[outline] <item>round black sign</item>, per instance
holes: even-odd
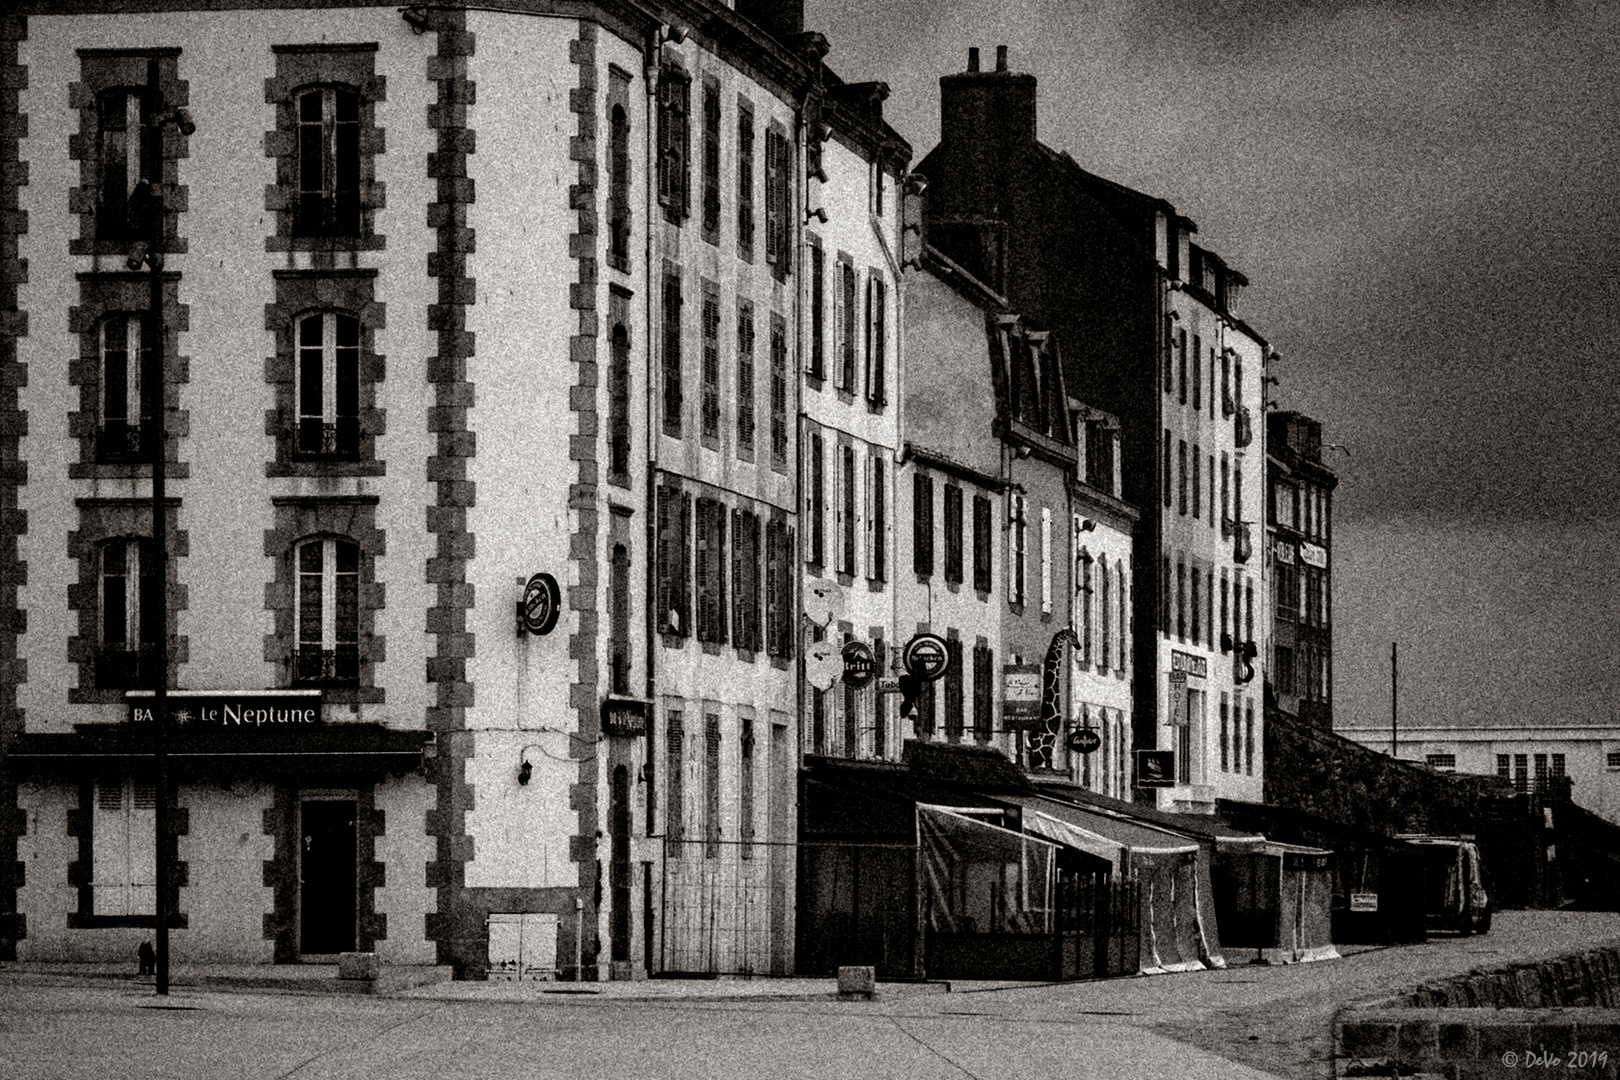
[[[526,585],[521,610],[524,629],[529,633],[538,636],[548,634],[556,624],[560,609],[560,591],[556,580],[551,574],[537,573],[530,578]]]
[[[1067,746],[1071,751],[1082,754],[1089,754],[1100,748],[1101,740],[1099,733],[1095,729],[1087,728],[1072,730],[1067,738]]]
[[[908,642],[903,651],[902,662],[907,673],[926,682],[936,681],[945,674],[949,665],[949,655],[946,641],[937,635],[926,633],[919,633]]]
[[[876,667],[872,651],[864,642],[852,641],[843,646],[842,652],[843,666],[842,678],[845,685],[855,689],[864,688],[874,679]]]

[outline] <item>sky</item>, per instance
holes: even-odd
[[[966,69],[967,48],[977,46],[990,66],[996,45],[1010,46],[1010,68],[1038,76],[1040,139],[1098,174],[1168,200],[1199,225],[1198,240],[1250,278],[1242,315],[1279,351],[1277,401],[1323,421],[1326,461],[1341,477],[1334,504],[1335,726],[1388,728],[1391,642],[1399,642],[1399,723],[1620,723],[1615,642],[1620,641],[1620,368],[1613,351],[1620,290],[1620,5],[1602,2],[1439,0],[805,0],[805,26],[830,38],[829,64],[847,81],[886,81],[885,117],[922,157],[938,142],[938,76]]]

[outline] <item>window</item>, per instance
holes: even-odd
[[[992,512],[991,501],[987,496],[975,495],[973,500],[974,588],[981,593],[989,593],[992,585]]]
[[[839,281],[838,290],[837,323],[839,329],[839,362],[837,386],[851,393],[856,391],[855,376],[856,342],[855,329],[857,318],[856,276],[853,266],[845,261],[840,261],[838,268]]]
[[[1165,394],[1173,393],[1174,384],[1173,380],[1174,370],[1173,362],[1175,347],[1175,325],[1176,313],[1166,314],[1165,321],[1165,339],[1163,381]]]
[[[1548,756],[1544,753],[1535,753],[1533,757],[1534,764],[1535,792],[1542,793],[1547,792],[1548,782]]]
[[[773,264],[778,278],[790,270],[792,229],[790,223],[793,214],[790,179],[792,173],[789,142],[782,132],[771,130],[766,134],[766,262]]]
[[[1223,772],[1230,771],[1229,758],[1229,705],[1226,693],[1222,691],[1219,708],[1220,767]]]
[[[161,168],[161,130],[146,123],[143,89],[120,87],[105,91],[98,97],[98,194],[96,235],[99,240],[122,241],[137,239],[150,227],[142,218],[134,195],[142,179],[159,177]]]
[[[868,280],[866,334],[866,391],[869,401],[877,407],[886,404],[886,285],[879,272],[873,269]]]
[[[944,726],[947,739],[952,742],[960,742],[963,733],[965,700],[961,641],[954,637],[949,637],[946,643],[948,666],[944,677],[945,689],[945,709]]]
[[[843,687],[842,700],[843,722],[843,752],[845,757],[852,759],[860,757],[861,749],[861,732],[863,726],[861,722],[861,706],[863,698],[855,689],[846,683]],[[844,639],[846,644],[854,639],[852,635],[845,634]]]
[[[1516,790],[1522,793],[1528,791],[1528,757],[1524,754],[1514,754],[1514,783]]]
[[[682,390],[681,324],[682,293],[679,273],[666,271],[663,292],[663,422],[665,435],[681,438],[683,397]]]
[[[706,280],[702,285],[702,320],[701,324],[702,346],[701,390],[701,434],[706,443],[717,444],[720,422],[719,385],[720,380],[719,339],[719,302],[718,287]]]
[[[115,313],[101,322],[99,335],[101,379],[100,429],[97,441],[97,459],[101,462],[150,460],[153,448],[144,433],[150,433],[155,395],[143,392],[143,368],[148,357],[142,346],[143,319],[137,314]]]
[[[690,79],[682,69],[666,65],[661,71],[658,85],[659,105],[658,150],[658,200],[669,222],[679,225],[688,214],[689,169],[688,162]]]
[[[993,717],[994,683],[993,652],[987,645],[979,644],[974,649],[973,699],[974,721],[974,737],[981,742],[989,742],[993,734]]]
[[[1026,499],[1022,494],[1011,493],[1009,497],[1009,512],[1010,524],[1009,535],[1008,595],[1009,603],[1022,604],[1025,598],[1026,580],[1027,525],[1026,514]]]
[[[1192,359],[1192,404],[1194,411],[1202,410],[1202,350],[1200,340],[1195,336],[1195,344]]]
[[[298,355],[296,397],[298,406],[295,452],[300,456],[351,458],[359,453],[359,388],[360,342],[359,320],[349,314],[326,312],[307,315],[298,320]]]
[[[881,760],[887,756],[888,740],[888,717],[890,696],[878,694],[872,697],[872,756]],[[872,646],[873,654],[878,667],[879,674],[888,671],[888,657],[885,641],[882,637],[875,637]]]
[[[720,770],[721,740],[720,717],[717,711],[709,711],[710,703],[705,703],[705,757],[704,784],[705,858],[718,858],[722,835],[720,796]]]
[[[766,527],[766,649],[773,658],[789,658],[793,657],[794,633],[794,596],[792,574],[795,559],[793,530],[785,522],[774,520]]]
[[[613,102],[609,116],[608,165],[608,262],[617,269],[628,270],[632,219],[630,205],[630,127],[626,103],[628,99],[628,78],[613,70],[610,98]]]
[[[631,442],[630,407],[630,349],[628,331],[623,323],[616,323],[612,331],[610,365],[608,376],[609,411],[608,418],[608,469],[610,481],[628,487],[629,481]]]
[[[1612,771],[1620,770],[1620,751],[1608,751],[1606,755],[1606,769]],[[1498,774],[1506,776],[1505,763],[1506,755],[1498,755]]]
[[[703,190],[702,217],[702,234],[707,242],[718,244],[721,212],[720,197],[720,160],[721,108],[718,82],[705,78],[703,90],[704,110],[702,178]]]
[[[92,910],[95,916],[152,916],[156,910],[156,785],[145,779],[103,777],[96,781],[92,818],[92,854],[91,883],[93,890]]]
[[[1169,637],[1172,629],[1173,611],[1171,564],[1169,556],[1161,556],[1159,567],[1159,585],[1158,594],[1160,598],[1160,631],[1165,637]]]
[[[732,515],[732,639],[738,650],[757,651],[764,645],[760,622],[760,518],[750,510],[735,510]]]
[[[1223,416],[1231,416],[1235,411],[1235,406],[1230,385],[1230,352],[1223,352],[1221,356],[1221,377],[1222,411]]]
[[[1177,445],[1178,512],[1184,516],[1188,513],[1187,445],[1185,440],[1178,440]]]
[[[1109,494],[1116,494],[1114,479],[1115,443],[1118,429],[1096,420],[1089,420],[1085,422],[1086,455],[1085,464],[1086,484]]]
[[[660,487],[657,499],[657,594],[659,632],[683,637],[689,634],[689,597],[687,589],[688,542],[691,497],[678,490]]]
[[[613,547],[610,563],[609,594],[609,645],[610,687],[612,694],[630,694],[630,590],[628,549],[622,543]]]
[[[963,492],[960,486],[946,482],[943,495],[944,539],[944,575],[947,583],[960,585],[963,580]]]
[[[788,436],[787,337],[786,323],[782,316],[773,311],[771,319],[771,413],[772,465],[774,469],[783,470],[787,464],[789,435]]]
[[[1163,435],[1162,451],[1163,461],[1162,465],[1163,487],[1163,504],[1166,509],[1170,509],[1173,505],[1173,478],[1171,450],[1171,432],[1165,428]]]
[[[754,242],[754,155],[755,133],[753,110],[751,104],[740,97],[738,102],[737,197],[737,225],[738,255],[746,261],[752,262]]]
[[[1049,614],[1053,611],[1051,544],[1052,529],[1051,508],[1042,506],[1041,511],[1040,561],[1041,565],[1041,607],[1043,613]]]
[[[297,581],[296,652],[293,661],[293,682],[312,686],[316,684],[356,685],[359,679],[359,547],[343,539],[319,538],[304,542],[296,548]]]
[[[1246,703],[1245,710],[1245,773],[1252,776],[1254,772],[1255,737],[1254,730],[1254,706],[1252,701]]]
[[[1187,621],[1186,616],[1186,566],[1184,562],[1178,560],[1176,567],[1176,590],[1175,594],[1176,624],[1176,636],[1184,642],[1186,638]]]
[[[1201,498],[1202,485],[1201,480],[1201,463],[1202,457],[1199,445],[1195,443],[1192,448],[1191,509],[1192,516],[1197,519],[1202,517]]]
[[[1216,478],[1215,457],[1212,452],[1207,458],[1207,472],[1209,488],[1208,497],[1208,519],[1210,526],[1214,527],[1217,523],[1216,518],[1217,497],[1216,486]]]
[[[1220,627],[1221,633],[1220,647],[1223,652],[1231,651],[1231,628],[1232,624],[1229,620],[1229,583],[1226,568],[1221,571]]]
[[[1429,767],[1437,770],[1450,771],[1456,771],[1456,757],[1454,753],[1431,753],[1426,756],[1426,762]]]
[[[100,547],[100,645],[96,668],[97,685],[103,689],[133,689],[151,686],[156,676],[159,657],[157,623],[164,597],[149,540],[117,537]]]
[[[680,858],[682,851],[681,842],[685,835],[684,774],[684,718],[682,709],[667,708],[665,742],[667,772],[665,834],[668,839],[675,842],[666,847],[666,858]]]
[[[811,289],[811,321],[809,374],[816,379],[825,379],[826,288],[825,283],[825,255],[819,244],[812,244],[810,251],[812,269],[810,285]]]
[[[856,519],[857,497],[857,477],[855,448],[846,444],[841,449],[840,489],[841,493],[841,557],[840,572],[853,575],[856,571],[857,523]]]
[[[823,437],[818,433],[811,433],[810,438],[810,490],[808,495],[810,526],[810,541],[809,564],[818,567],[825,565],[825,482]]]
[[[1284,621],[1294,621],[1298,614],[1298,597],[1299,591],[1297,566],[1287,563],[1277,563],[1275,570],[1275,594],[1274,603],[1277,617]]]
[[[755,409],[756,393],[754,362],[754,309],[751,301],[739,298],[737,328],[737,443],[739,455],[746,460],[752,460],[754,449]]]
[[[1122,561],[1116,568],[1118,584],[1117,593],[1119,607],[1117,625],[1118,635],[1117,670],[1124,672],[1128,666],[1129,645],[1131,640],[1128,619],[1129,602],[1125,568]]]
[[[933,479],[917,472],[914,477],[913,508],[914,512],[913,531],[914,572],[919,575],[931,575],[934,571],[933,544]]]
[[[1278,693],[1290,695],[1295,694],[1294,652],[1292,648],[1279,645],[1275,650],[1277,674],[1277,684],[1276,689]]]
[[[1190,606],[1191,638],[1196,645],[1202,638],[1201,611],[1203,605],[1202,572],[1199,566],[1195,565],[1191,567],[1191,602]]]
[[[360,233],[360,199],[359,95],[349,87],[327,87],[308,89],[298,95],[298,155],[299,199],[294,235],[352,237]]]
[[[696,558],[694,566],[694,582],[697,602],[696,619],[696,632],[698,641],[722,645],[726,640],[726,578],[725,541],[727,510],[723,504],[711,499],[699,498],[696,505]]]
[[[1510,779],[1510,756],[1506,754],[1496,754],[1496,768],[1497,776],[1503,779]],[[1620,753],[1610,754],[1611,766],[1620,768]]]
[[[1555,778],[1560,778],[1566,776],[1566,755],[1562,753],[1555,753],[1551,755],[1551,775]]]
[[[739,718],[740,731],[739,750],[739,839],[742,843],[741,857],[745,859],[752,858],[755,832],[754,720],[748,715]]]
[[[880,582],[886,579],[886,461],[881,453],[872,453],[868,458],[870,477],[869,485],[867,577]]]
[[[1223,523],[1233,521],[1229,496],[1229,485],[1230,465],[1228,455],[1223,452],[1221,456],[1221,473],[1220,482],[1221,514]]]
[[[1094,558],[1082,547],[1077,559],[1077,575],[1079,582],[1075,603],[1080,626],[1079,639],[1080,662],[1088,664],[1093,660],[1093,578]]]
[[[1105,555],[1098,558],[1098,576],[1100,591],[1098,607],[1100,616],[1099,654],[1098,661],[1099,667],[1106,668],[1111,664],[1112,626],[1112,596],[1111,591],[1112,581]]]

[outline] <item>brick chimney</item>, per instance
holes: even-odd
[[[968,71],[941,76],[941,148],[954,167],[965,167],[976,177],[986,168],[1020,159],[1036,140],[1036,77],[1008,70],[1008,49],[998,45],[994,71],[980,71],[978,48],[969,49]]]
[[[803,32],[803,0],[735,0],[734,8],[737,14],[749,20],[777,39],[785,39]]]

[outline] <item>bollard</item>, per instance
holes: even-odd
[[[871,966],[844,966],[838,968],[837,975],[839,998],[843,1000],[872,1000],[875,996],[875,969]]]

